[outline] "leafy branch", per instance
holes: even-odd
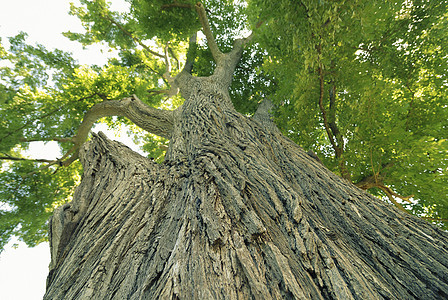
[[[60,111],[65,108],[72,103],[68,102],[59,107],[44,114],[31,119],[26,122],[21,126],[7,133],[7,134],[0,138],[0,142],[5,139],[18,132],[32,125],[35,121],[44,119],[49,117]],[[61,140],[66,138],[56,138],[44,139],[46,138],[38,139],[29,139],[23,138],[20,140],[24,142],[41,141],[56,141]],[[76,102],[80,102],[91,98],[95,96],[97,96],[97,94],[96,93],[91,95],[77,99]]]
[[[146,50],[149,53],[160,58],[164,58],[164,55],[158,53],[152,50],[139,39],[134,35],[128,31],[125,27],[113,18],[107,13],[105,13],[108,10],[100,5],[101,9],[102,7],[102,12],[105,12],[104,13],[100,13],[100,17],[110,22],[119,28],[125,35],[129,37],[136,43]]]
[[[351,182],[351,176],[346,166],[345,161],[343,157],[344,147],[344,141],[339,129],[336,123],[336,109],[335,105],[336,97],[336,89],[334,83],[330,89],[330,96],[329,94],[330,102],[330,116],[328,116],[327,112],[323,103],[325,92],[325,81],[324,77],[323,66],[320,60],[320,44],[318,47],[318,58],[319,94],[319,98],[318,102],[319,106],[322,116],[326,133],[335,152],[336,158],[339,162],[339,167],[342,177],[347,180]]]

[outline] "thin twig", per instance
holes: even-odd
[[[14,157],[6,154],[2,154],[4,155],[0,156],[0,160],[20,161],[28,161],[46,163],[51,163],[56,162],[55,160],[41,159],[26,158],[20,157]]]
[[[390,189],[388,189],[383,186],[382,187],[380,186],[379,188],[384,191],[391,202],[400,210],[408,214],[410,214],[411,213],[407,210],[400,204],[395,200],[390,192]]]
[[[28,143],[29,142],[49,142],[53,141],[60,142],[73,142],[73,138],[72,137],[66,138],[52,137],[50,138],[20,138],[19,141],[22,142]]]
[[[53,161],[53,162],[46,164],[38,168],[38,169],[23,176],[20,177],[24,178],[29,177],[51,167],[52,166],[57,164],[61,165],[59,161]]]

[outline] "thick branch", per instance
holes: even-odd
[[[204,6],[200,3],[198,2],[195,7],[199,17],[199,19],[203,28],[203,32],[207,39],[207,43],[216,62],[218,62],[222,53],[219,49],[217,45],[212,32],[210,26],[206,13]]]
[[[125,117],[141,128],[154,134],[170,139],[173,125],[173,112],[153,108],[143,103],[138,97],[134,95],[131,97],[113,101],[106,101],[96,104],[86,113],[82,122],[78,129],[76,136],[72,140],[74,145],[60,160],[64,166],[69,165],[78,158],[80,146],[84,143],[92,127],[97,120],[104,117],[115,116],[120,116]]]
[[[137,96],[133,95],[132,97],[121,99],[123,100],[101,102],[93,106],[86,114],[79,128],[76,136],[74,139],[75,143],[79,144],[85,141],[91,128],[96,121],[101,118],[111,116],[122,116],[127,118],[141,128],[149,132],[164,137],[168,139],[171,138],[171,133],[173,125],[173,115],[172,111],[159,110],[151,107],[143,103]]]
[[[168,45],[165,49],[166,71],[163,76],[166,82],[170,87],[168,90],[164,90],[156,93],[165,93],[168,98],[178,94],[180,90],[179,85],[180,82],[184,81],[185,77],[191,77],[191,73],[196,55],[196,43],[197,35],[195,32],[190,38],[189,43],[189,47],[187,53],[186,61],[184,66],[182,70],[175,77],[171,77],[170,72],[169,56],[168,55],[169,50]],[[184,77],[184,79],[180,78]]]
[[[242,39],[235,39],[232,51],[225,53],[221,52],[218,46],[211,30],[204,6],[200,3],[197,3],[195,7],[199,17],[199,19],[203,28],[203,32],[207,39],[207,43],[209,47],[217,66],[213,75],[218,78],[219,81],[221,81],[222,86],[229,86],[232,80],[234,71],[240,59],[245,46],[253,37],[252,33],[248,38]]]

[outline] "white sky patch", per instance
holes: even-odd
[[[50,253],[48,243],[43,243],[33,248],[27,248],[25,244],[18,242],[19,246],[16,250],[10,247],[18,241],[13,241],[8,244],[8,249],[0,254],[0,298],[3,300],[27,300],[42,299],[45,292],[45,288],[46,276],[48,272],[48,267],[50,260]]]
[[[98,44],[89,46],[84,50],[81,44],[77,42],[71,41],[61,34],[68,31],[77,32],[83,32],[84,30],[79,19],[74,16],[68,15],[71,1],[77,4],[77,1],[57,0],[41,0],[37,1],[29,0],[15,0],[13,1],[4,1],[0,14],[0,36],[2,39],[2,43],[7,44],[7,37],[14,36],[22,31],[29,34],[27,41],[32,44],[38,43],[42,44],[50,50],[55,49],[60,49],[74,54],[74,58],[80,63],[90,65],[94,64],[99,65],[105,64],[108,58],[116,55],[115,51],[110,52],[106,45]],[[119,11],[126,11],[129,5],[122,0],[113,0],[111,9]]]

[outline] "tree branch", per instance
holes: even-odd
[[[395,192],[389,187],[383,184],[382,179],[380,182],[377,176],[370,176],[365,178],[356,184],[355,185],[360,188],[364,190],[367,190],[375,187],[381,189],[387,196],[392,203],[399,209],[407,213],[410,213],[403,206],[394,199],[394,197],[396,197],[405,201],[412,204],[412,203],[409,199],[415,196],[411,195],[406,197],[400,195]]]
[[[177,69],[180,70],[181,64],[181,63],[178,58],[174,52],[172,48],[169,47],[168,49],[169,53],[171,56],[172,57],[173,57],[177,64]]]
[[[373,175],[366,176],[364,177],[355,184],[355,186],[364,190],[367,190],[374,187],[377,187],[378,184],[383,184],[385,177],[385,171],[389,168],[393,166],[394,164],[393,162],[389,162],[380,166],[381,170],[375,171],[373,168],[373,164],[372,155],[371,157],[371,162]]]
[[[320,59],[321,51],[321,45],[319,44],[316,48],[318,55],[318,65],[319,89],[320,92],[319,97],[319,107],[322,114],[325,129],[335,153],[336,158],[338,162],[341,175],[341,177],[351,182],[351,175],[348,169],[347,170],[346,162],[343,156],[344,148],[344,143],[343,138],[336,124],[336,116],[335,118],[336,110],[335,106],[336,96],[336,90],[334,82],[330,90],[329,97],[330,102],[329,117],[323,103],[325,87],[324,75],[323,71],[323,67],[322,63]]]
[[[378,183],[378,177],[374,175],[370,176],[368,176],[363,178],[358,182],[354,185],[361,189],[366,190],[368,190],[372,188],[377,187]]]
[[[119,100],[102,102],[94,105],[86,114],[82,122],[74,139],[75,144],[80,144],[85,141],[91,128],[96,121],[101,118],[111,116],[122,116],[127,118],[142,129],[165,138],[170,139],[173,125],[173,112],[171,111],[161,110],[153,108],[145,104],[135,95]]]
[[[167,90],[156,91],[157,94],[165,93],[167,96],[169,98],[179,93],[180,89],[179,88],[179,81],[182,81],[180,77],[187,76],[191,76],[191,73],[196,55],[196,44],[197,34],[195,33],[189,38],[189,46],[188,50],[185,64],[183,68],[175,77],[171,77],[170,73],[169,52],[169,48],[167,43],[165,50],[166,70],[163,76],[166,83],[171,87]]]
[[[197,42],[197,33],[195,33],[190,37],[189,42],[189,46],[186,57],[186,61],[183,69],[182,72],[186,72],[190,74],[192,70],[196,56]]]
[[[330,128],[325,108],[323,104],[324,94],[324,77],[322,67],[320,64],[318,69],[319,81],[319,85],[320,89],[319,100],[318,104],[321,111],[324,123],[324,126],[328,136],[331,144],[336,153],[336,156],[338,156],[339,149],[336,144],[335,140]]]
[[[67,105],[71,104],[71,102],[67,102],[61,106],[45,114],[39,116],[35,118],[29,120],[24,124],[18,128],[9,132],[4,136],[0,138],[0,142],[4,139],[25,128],[33,124],[36,120],[43,119],[44,119],[51,116],[67,106]],[[89,99],[95,96],[97,94],[92,94],[94,95],[87,96],[76,100],[76,102],[78,102]]]
[[[45,163],[53,163],[57,162],[55,160],[41,159],[26,158],[20,157],[14,157],[7,154],[4,154],[0,155],[0,160],[20,161],[29,161]]]
[[[249,42],[253,39],[255,35],[255,31],[253,29],[251,33],[248,37],[247,37],[242,40],[244,40],[244,44],[250,43]],[[260,20],[255,26],[255,30],[256,29],[260,28],[263,23],[265,22],[264,20]]]
[[[169,43],[167,43],[164,50],[165,59],[165,63],[166,69],[164,75],[163,73],[163,77],[166,81],[166,83],[171,87],[166,91],[165,95],[166,94],[168,98],[172,97],[178,94],[179,90],[178,86],[175,81],[175,78],[171,77],[171,66],[169,54]]]
[[[367,190],[373,188],[378,188],[394,196],[411,204],[410,198],[414,197],[415,195],[404,196],[400,195],[395,192],[389,187],[384,184],[383,181],[384,178],[373,175],[364,178],[354,185],[364,190]]]
[[[336,123],[336,87],[332,79],[332,82],[329,93],[330,106],[329,113],[329,117],[328,124],[335,139],[336,139],[337,145],[340,151],[342,152],[344,148],[344,142],[342,138],[342,136]]]
[[[171,84],[172,80],[171,73],[171,65],[169,55],[169,43],[167,43],[164,49],[164,55],[165,65],[166,69],[164,75],[163,75],[166,80]]]
[[[391,202],[400,210],[408,214],[410,214],[410,212],[406,210],[403,206],[396,201],[393,196],[390,192],[391,191],[390,188],[388,188],[384,186],[379,186],[380,189],[384,191]]]
[[[28,143],[29,142],[48,142],[52,141],[61,142],[73,142],[73,138],[72,137],[66,138],[54,137],[50,137],[52,138],[20,138],[19,141],[22,142]]]
[[[22,178],[25,178],[33,175],[54,165],[62,166],[66,166],[70,165],[73,161],[77,159],[77,157],[66,162],[63,162],[63,158],[54,160],[40,159],[27,158],[17,157],[13,157],[7,154],[3,154],[3,156],[0,156],[0,160],[22,161],[29,161],[33,162],[44,163],[44,165],[42,165],[37,169],[34,171],[22,176]]]
[[[351,175],[347,167],[346,162],[344,157],[344,153],[345,145],[343,137],[337,125],[336,120],[336,86],[333,80],[331,80],[331,85],[329,93],[330,106],[329,111],[329,117],[328,124],[335,139],[338,146],[335,148],[336,156],[339,161],[339,167],[342,177],[351,182]]]
[[[207,39],[207,43],[211,51],[212,55],[216,62],[218,62],[219,61],[222,54],[217,45],[212,32],[210,26],[206,13],[204,6],[199,2],[195,5],[195,7],[199,17],[199,19],[203,28],[203,32]]]
[[[85,142],[92,127],[97,120],[104,117],[115,116],[120,116],[125,117],[141,128],[147,131],[170,140],[173,126],[173,112],[169,111],[156,109],[149,106],[144,103],[135,95],[133,96],[119,100],[101,102],[94,105],[85,115],[83,120],[78,129],[77,133],[72,139],[74,146],[58,161],[61,161],[60,165],[65,166],[69,165],[78,158],[80,146]]]
[[[393,191],[391,188],[384,185],[380,185],[379,187],[384,191],[386,192],[386,191],[390,194],[394,196],[411,204],[413,203],[408,199],[414,197],[414,195],[410,195],[405,197],[406,196],[402,196]]]

